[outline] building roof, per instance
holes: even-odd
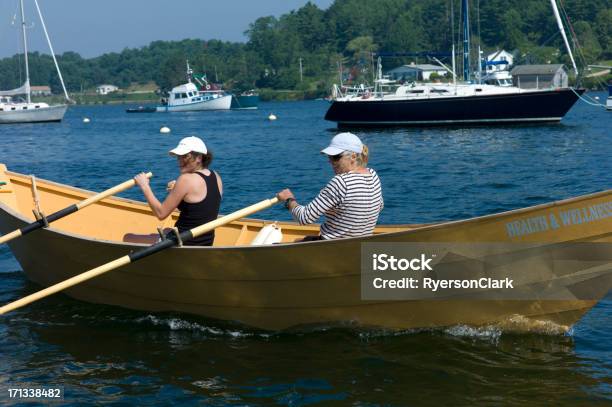
[[[441,66],[430,64],[414,64],[409,65],[404,65],[393,69],[389,71],[387,73],[391,73],[408,70],[429,71],[441,71],[439,70],[446,71],[444,70],[446,69]]]
[[[564,69],[564,64],[547,64],[545,65],[521,65],[514,67],[511,71],[512,75],[524,75],[547,74],[554,74]]]
[[[513,54],[509,52],[502,49],[503,50],[498,50],[487,55],[486,59],[488,60],[492,60],[498,57],[503,56],[508,56],[512,58],[513,58]]]
[[[49,91],[51,90],[49,86],[43,85],[45,86],[32,86],[29,88],[33,91]]]
[[[103,85],[98,85],[97,88],[108,87],[118,88],[117,87],[116,85],[108,84],[101,84]]]

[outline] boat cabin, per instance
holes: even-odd
[[[391,79],[402,82],[423,81],[429,81],[432,74],[435,74],[441,77],[447,75],[447,70],[441,66],[430,64],[412,64],[410,65],[404,65],[388,71],[386,75]]]
[[[512,69],[511,73],[514,86],[525,89],[568,88],[568,75],[563,64],[547,64],[545,65],[519,65]]]
[[[219,97],[218,93],[199,91],[195,84],[190,82],[179,86],[174,87],[170,93],[168,105],[173,106],[185,105],[215,99]]]

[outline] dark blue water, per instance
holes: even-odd
[[[87,304],[59,295],[0,318],[0,392],[8,386],[64,386],[67,403],[193,404],[234,405],[308,405],[318,403],[344,405],[515,405],[520,404],[583,405],[612,403],[612,295],[608,296],[564,336],[553,329],[530,334],[517,334],[490,328],[455,327],[444,330],[395,333],[333,329],[301,334],[257,332],[185,315],[152,314]],[[161,198],[167,181],[177,176],[176,160],[166,154],[184,136],[199,135],[216,155],[212,166],[223,176],[225,194],[221,210],[227,213],[271,196],[289,186],[301,202],[311,200],[333,173],[327,161],[319,152],[336,132],[333,125],[322,120],[327,102],[314,101],[289,103],[262,103],[260,110],[182,114],[125,114],[123,106],[72,107],[61,124],[0,126],[0,160],[12,170],[92,190],[100,191],[130,178],[139,171],[154,171],[153,187]],[[560,125],[511,127],[402,129],[355,131],[371,149],[370,166],[378,171],[383,184],[385,204],[380,223],[424,222],[472,217],[612,188],[612,113],[578,103]],[[0,303],[7,303],[39,288],[27,282],[6,246],[0,246]],[[279,206],[258,214],[262,218],[288,220],[287,212]],[[143,200],[137,188],[122,195]],[[173,129],[169,136],[158,133],[163,124]],[[271,123],[266,118],[272,111],[279,119]],[[8,400],[5,394],[0,394],[0,405]]]

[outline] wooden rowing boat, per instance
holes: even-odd
[[[108,304],[139,310],[184,312],[270,330],[338,323],[397,329],[467,325],[506,324],[518,321],[533,323],[551,322],[566,330],[605,295],[612,285],[612,190],[543,205],[465,220],[426,225],[380,225],[369,237],[298,243],[294,240],[318,233],[318,226],[302,226],[288,222],[277,222],[283,232],[283,242],[277,245],[250,246],[258,231],[272,221],[243,219],[218,228],[214,247],[172,248],[68,289],[65,294],[84,301]],[[559,298],[485,299],[450,296],[444,299],[388,301],[361,300],[360,258],[362,243],[399,243],[404,242],[494,243],[531,245],[538,254],[524,259],[521,253],[513,253],[513,266],[521,266],[517,271],[542,287],[561,281],[565,290],[574,296]],[[57,221],[50,226],[9,242],[10,248],[30,280],[43,286],[48,286],[144,247],[140,244],[123,242],[126,232],[150,234],[160,226],[171,226],[178,213],[163,223],[156,219],[146,204],[113,196]],[[34,221],[31,177],[8,170],[0,163],[0,232],[4,234]],[[92,196],[91,192],[37,178],[36,187],[42,212],[51,213]],[[553,216],[563,224],[547,228],[538,225],[538,220]],[[547,256],[556,252],[554,266],[543,266],[541,253]]]

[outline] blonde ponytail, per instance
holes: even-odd
[[[359,166],[364,167],[366,167],[368,163],[368,159],[369,151],[368,147],[364,144],[363,143],[362,152],[358,156],[357,162]]]

